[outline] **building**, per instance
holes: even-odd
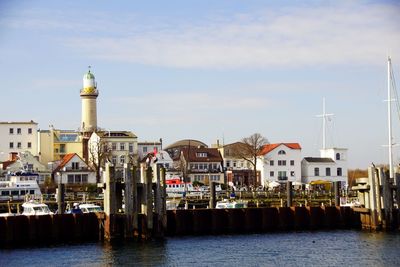
[[[81,119],[81,132],[93,132],[97,130],[97,98],[99,94],[97,88],[97,84],[94,76],[90,70],[83,76],[83,87],[80,91],[81,103],[82,108]]]
[[[186,147],[181,149],[181,154],[180,161],[181,169],[183,173],[183,177],[191,182],[198,181],[209,186],[210,182],[225,183],[224,178],[223,165],[223,161],[222,157],[220,153],[217,148],[193,147]]]
[[[157,152],[162,150],[162,143],[160,142],[139,142],[137,143],[138,149],[138,156],[140,161],[145,157],[146,157],[148,153],[157,153]]]
[[[65,155],[72,153],[76,153],[81,157],[83,157],[82,136],[80,133],[72,130],[59,130],[54,128],[51,124],[49,130],[39,130],[39,161],[43,164],[48,164],[49,162],[56,161],[63,159]]]
[[[76,153],[71,153],[64,156],[61,162],[53,172],[54,178],[55,183],[61,183],[71,187],[84,185],[85,184],[96,184],[96,176],[94,170],[88,166],[84,160]]]
[[[275,181],[282,182],[290,181],[295,182],[301,182],[302,175],[301,172],[301,148],[300,144],[296,143],[278,143],[274,144],[269,144],[265,145],[261,153],[259,159],[257,163],[257,169],[261,171],[261,175],[262,179],[261,181],[263,186],[267,186],[269,182]]]
[[[10,153],[15,152],[19,153],[20,152],[29,151],[32,155],[37,156],[38,154],[38,136],[37,132],[38,128],[38,124],[32,120],[28,122],[0,122],[0,162],[8,159]]]
[[[10,157],[13,160],[5,169],[6,172],[12,174],[19,172],[33,173],[37,174],[38,179],[37,180],[39,184],[44,184],[46,180],[51,181],[51,170],[48,169],[47,165],[43,164],[38,161],[37,157],[33,156],[28,150],[24,152],[16,153]]]
[[[180,140],[172,144],[171,144],[164,148],[164,150],[168,152],[171,157],[174,161],[179,161],[180,159],[181,151],[183,148],[194,147],[202,147],[207,148],[208,146],[204,143],[200,141],[191,139],[187,139],[183,140]]]
[[[222,156],[223,160],[223,165],[226,175],[227,183],[232,186],[258,186],[257,178],[254,174],[254,169],[252,164],[248,161],[239,156],[236,152],[238,148],[242,143],[238,142],[221,146],[217,142],[217,146]],[[257,171],[257,176],[260,177],[260,171]]]
[[[127,131],[100,131],[96,132],[93,132],[89,140],[89,163],[98,162],[98,153],[99,149],[103,149],[103,160],[107,159],[111,161],[115,168],[121,170],[123,169],[125,163],[131,163],[136,165],[138,158],[138,148],[137,137],[134,133]],[[103,166],[104,162],[100,162],[100,165]]]
[[[319,180],[329,181],[331,182],[340,181],[344,187],[347,182],[347,149],[339,148],[331,148],[327,149],[321,149],[320,152],[321,157],[305,157],[302,161],[302,183],[308,183]]]

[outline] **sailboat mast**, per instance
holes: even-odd
[[[388,143],[389,163],[389,172],[390,178],[394,178],[393,171],[393,157],[392,150],[393,142],[392,131],[391,106],[392,99],[391,94],[391,59],[389,55],[388,60],[387,67],[387,71],[388,95]]]
[[[326,148],[326,118],[327,120],[326,116],[325,103],[325,98],[323,98],[323,116],[322,114],[323,120],[323,141],[322,139],[323,143],[323,150],[327,149]]]

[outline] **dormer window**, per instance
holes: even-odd
[[[340,160],[340,153],[336,153],[336,160]]]
[[[196,155],[196,157],[200,157],[204,158],[207,157],[207,153],[205,152],[197,152]]]
[[[74,170],[78,170],[79,168],[79,162],[72,162],[72,169]]]
[[[278,155],[284,155],[287,153],[283,150],[280,150],[278,153]]]

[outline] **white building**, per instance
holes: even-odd
[[[37,156],[38,152],[38,140],[37,129],[38,124],[33,121],[28,122],[0,122],[0,161],[4,161],[8,159],[9,154],[12,152],[20,152],[29,151],[32,155]]]
[[[61,183],[69,185],[92,184],[96,184],[96,178],[95,171],[88,166],[85,162],[77,153],[71,153],[64,156],[59,166],[53,171],[55,183],[59,183],[61,178]]]
[[[302,178],[301,169],[301,148],[300,144],[296,143],[279,143],[275,144],[269,144],[265,145],[257,162],[257,169],[260,170],[262,179],[261,180],[261,185],[267,186],[269,182],[275,181],[282,182],[290,181],[295,182],[301,182],[301,176]]]
[[[152,153],[156,152],[161,151],[162,147],[162,143],[160,142],[138,142],[137,144],[137,148],[139,160],[142,160],[148,153]]]
[[[321,157],[307,157],[302,160],[302,183],[309,183],[313,181],[321,180],[333,182],[338,181],[343,182],[343,186],[348,181],[347,172],[347,149],[341,148],[331,148],[319,150]]]
[[[89,162],[96,159],[91,158],[92,156],[96,157],[96,152],[98,148],[106,146],[108,152],[107,157],[112,163],[116,169],[122,169],[125,163],[131,162],[132,163],[136,163],[138,150],[137,143],[137,136],[131,132],[127,131],[100,131],[98,132],[94,132],[90,137],[88,146],[89,148]]]

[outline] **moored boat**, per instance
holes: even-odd
[[[26,216],[33,215],[51,215],[54,213],[52,212],[51,212],[47,205],[43,203],[39,203],[34,201],[30,201],[22,204],[23,210],[22,215],[28,215]]]
[[[238,200],[234,200],[232,201],[225,199],[221,201],[218,201],[216,205],[216,209],[223,209],[240,208],[247,208],[247,203],[246,201]]]

